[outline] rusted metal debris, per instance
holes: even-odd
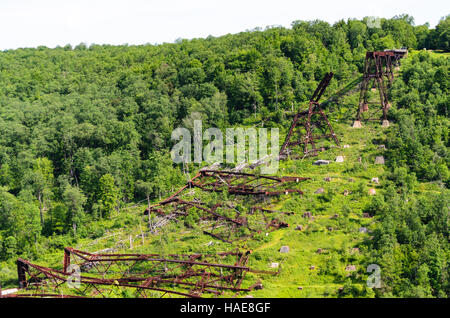
[[[224,242],[231,243],[252,237],[256,233],[260,233],[262,229],[276,229],[282,227],[289,227],[287,223],[274,216],[288,215],[292,215],[292,212],[283,212],[265,209],[260,207],[253,207],[246,213],[231,205],[217,204],[210,206],[200,201],[188,201],[177,198],[173,198],[169,200],[162,201],[158,206],[151,206],[150,213],[154,212],[159,215],[171,216],[172,219],[176,218],[178,220],[184,218],[193,213],[198,217],[198,226],[202,229],[203,233],[211,236]],[[241,234],[243,228],[248,229],[249,234]],[[251,217],[255,215],[263,217]]]
[[[318,140],[325,139],[333,140],[337,146],[341,146],[326,115],[320,106],[319,101],[333,76],[333,72],[328,72],[324,77],[319,84],[312,96],[309,102],[309,106],[307,110],[298,111],[295,115],[285,140],[280,150],[280,158],[283,158],[290,154],[294,147],[301,145],[303,146],[303,155],[306,156],[311,155],[316,156],[318,152],[324,150],[323,148],[317,148],[316,143]],[[317,129],[321,129],[321,134],[318,135],[313,133]]]
[[[294,176],[280,176],[282,177],[261,175],[247,173],[230,171],[202,169],[181,188],[169,197],[156,204],[150,206],[146,213],[153,208],[161,205],[167,202],[172,202],[173,199],[180,196],[186,189],[198,188],[204,191],[211,192],[221,192],[226,191],[230,194],[237,195],[270,196],[274,196],[292,193],[304,194],[300,189],[286,188],[287,184],[302,182],[311,179],[309,178]]]
[[[251,210],[252,212],[259,211],[257,210],[269,213],[276,213],[288,215],[293,215],[294,213],[295,212],[285,211],[272,210],[268,209],[257,206],[255,206],[251,208]]]
[[[283,177],[259,175],[248,173],[212,170],[201,170],[198,177],[189,181],[188,186],[200,188],[204,191],[213,192],[221,192],[225,190],[230,194],[241,195],[252,195],[275,196],[283,194],[294,193],[303,194],[302,190],[291,188],[287,188],[286,185],[300,182],[311,179],[297,176],[281,176]]]
[[[188,201],[177,198],[171,198],[173,199],[163,201],[159,206],[155,206],[150,209],[150,212],[154,212],[160,215],[174,216],[171,219],[184,219],[186,222],[186,217],[193,214],[198,218],[198,225],[202,230],[203,233],[211,236],[224,242],[231,243],[236,240],[246,238],[238,234],[239,230],[243,227],[249,228],[247,218],[243,216],[243,213],[232,206],[221,204],[214,204],[212,207],[200,201]]]
[[[137,297],[162,297],[166,296],[201,297],[204,292],[220,296],[224,291],[241,292],[249,292],[253,287],[243,288],[241,286],[247,272],[275,275],[279,272],[253,270],[247,266],[250,251],[242,252],[237,250],[215,254],[172,254],[164,257],[158,254],[94,254],[70,248],[65,248],[64,267],[62,271],[40,266],[20,258],[17,261],[19,285],[26,293],[11,297],[20,297],[28,295],[42,295],[46,297],[52,295],[66,295],[66,297],[74,297],[78,295],[68,295],[67,282],[73,279],[70,269],[73,264],[78,265],[82,273],[79,277],[80,287],[72,286],[72,293],[84,295],[90,297],[108,297],[119,288],[129,288],[134,290]]]
[[[393,57],[393,61],[392,61],[394,66],[399,66],[400,64],[400,59],[407,56],[408,54],[408,50],[406,49],[386,49],[385,52],[391,52],[394,54]]]
[[[20,280],[19,281],[19,287],[27,290],[33,290],[40,294],[49,293],[55,293],[59,294],[58,290],[65,288],[65,292],[69,293],[66,283],[73,281],[72,273],[68,273],[54,269],[48,268],[35,264],[20,258],[16,261]],[[140,286],[124,280],[112,278],[107,279],[83,275],[79,275],[80,288],[72,284],[72,290],[77,293],[91,297],[101,296],[102,297],[109,297],[119,287],[128,287],[136,289],[140,295],[145,295],[146,290],[162,293],[162,295],[170,294],[187,297],[197,297],[191,294],[149,286]]]
[[[193,201],[184,200],[179,197],[185,189],[197,188],[207,192],[221,192],[226,191],[231,194],[238,195],[269,196],[275,196],[292,193],[303,194],[302,190],[290,187],[291,184],[305,181],[311,179],[297,176],[267,176],[248,173],[229,171],[202,169],[183,187],[168,198],[158,203],[151,206],[144,211],[144,214],[155,213],[161,218],[173,219],[177,219],[188,216],[190,211],[194,211],[200,214],[199,222],[206,221],[212,221],[206,224],[202,223],[202,232],[224,242],[231,243],[235,241],[248,238],[261,231],[260,228],[249,223],[243,211],[237,211],[234,207],[224,204],[217,204],[213,206],[209,206],[204,203],[197,200]],[[265,215],[261,223],[267,228],[276,229],[276,228],[288,226],[288,224],[282,221],[271,218],[269,221]],[[244,235],[240,232],[244,227],[250,231],[250,235]],[[251,210],[249,214],[253,214]]]
[[[387,90],[387,85],[393,84],[394,76],[394,66],[399,64],[399,60],[408,53],[406,50],[387,50],[385,51],[374,51],[366,52],[363,77],[360,88],[360,93],[359,106],[356,119],[357,121],[361,121],[363,113],[367,112],[365,120],[379,120],[375,118],[381,110],[383,120],[387,120],[387,112],[391,106],[388,99]],[[380,103],[381,107],[374,111],[369,112],[369,108],[368,95],[368,91],[371,87],[373,88],[377,87],[380,95]]]

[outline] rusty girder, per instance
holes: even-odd
[[[315,156],[323,149],[316,147],[316,141],[323,139],[329,139],[334,141],[338,147],[340,144],[328,119],[321,107],[319,101],[333,76],[332,72],[326,74],[319,84],[312,96],[309,102],[309,106],[307,110],[298,111],[295,115],[285,140],[280,150],[280,157],[284,157],[288,155],[295,146],[303,145],[303,152],[304,156],[312,155]],[[313,133],[316,128],[322,130],[322,134],[318,135]]]
[[[198,297],[189,293],[150,286],[142,286],[123,279],[108,278],[108,279],[82,275],[79,276],[79,280],[80,286],[73,285],[70,289],[66,283],[73,282],[74,278],[73,273],[69,273],[62,271],[37,265],[20,258],[17,261],[17,267],[20,279],[19,282],[19,287],[28,291],[34,291],[39,294],[59,294],[80,293],[91,297],[95,297],[99,295],[103,297],[108,297],[119,287],[127,287],[136,289],[140,295],[146,297],[145,291],[150,290],[150,291],[159,293],[162,297],[167,294],[189,297]]]
[[[387,120],[387,113],[391,105],[390,104],[388,98],[386,80],[388,85],[391,85],[394,79],[394,65],[399,63],[399,59],[403,57],[406,53],[402,50],[387,50],[385,51],[376,51],[366,52],[364,67],[363,79],[361,83],[360,90],[359,106],[356,120],[359,121],[362,119],[362,113],[368,112],[365,120],[378,120],[374,117],[381,111],[383,120]],[[380,95],[380,103],[381,107],[376,110],[369,113],[368,91],[371,87],[377,87]],[[371,80],[374,83],[371,85]]]
[[[251,287],[242,289],[241,285],[247,271],[254,272],[247,265],[250,252],[241,252],[237,250],[215,254],[196,254],[184,255],[172,254],[165,257],[157,254],[94,254],[70,248],[65,248],[64,267],[62,271],[40,266],[19,258],[17,264],[20,279],[19,284],[26,292],[35,291],[24,295],[67,295],[70,291],[65,284],[73,278],[70,265],[77,264],[83,273],[78,277],[80,286],[71,291],[92,297],[98,296],[107,297],[119,287],[135,289],[137,297],[150,297],[146,292],[157,293],[161,297],[168,295],[191,297],[200,297],[204,293],[219,295],[225,291],[242,292],[250,291]],[[260,271],[256,270],[255,273],[276,274],[276,272]]]
[[[150,207],[150,212],[155,212],[160,215],[172,216],[171,219],[182,219],[186,220],[186,217],[193,213],[198,216],[198,226],[202,229],[203,233],[211,236],[224,242],[231,243],[238,239],[243,239],[237,232],[243,227],[249,228],[247,220],[240,211],[238,211],[235,207],[222,204],[215,204],[210,206],[200,201],[187,201],[176,197],[162,202],[157,206]]]
[[[144,214],[148,214],[155,213],[160,217],[160,221],[177,219],[188,216],[191,211],[196,212],[196,215],[200,214],[199,224],[202,228],[203,233],[211,236],[224,242],[230,243],[250,237],[255,233],[261,231],[256,228],[260,225],[273,229],[288,225],[284,222],[278,223],[273,218],[268,221],[265,215],[263,220],[250,226],[248,218],[244,213],[229,205],[223,204],[218,204],[211,206],[197,200],[192,201],[184,200],[180,198],[183,191],[187,189],[197,188],[207,192],[221,192],[226,191],[231,194],[238,195],[271,196],[293,193],[304,194],[301,190],[289,187],[290,184],[309,180],[309,178],[294,176],[267,176],[248,173],[229,171],[202,169],[188,183],[168,198],[151,206],[145,210]],[[250,231],[250,235],[246,232],[245,228]],[[201,221],[212,221],[207,223]]]
[[[255,233],[259,233],[263,229],[276,229],[280,227],[288,227],[287,223],[274,216],[275,211],[259,208],[256,212],[254,207],[247,212],[239,211],[235,206],[220,204],[215,204],[211,206],[199,201],[186,201],[179,198],[172,198],[174,199],[162,201],[159,206],[155,206],[150,209],[150,212],[155,212],[159,215],[167,215],[174,216],[178,219],[186,217],[193,212],[199,217],[198,224],[204,233],[224,242],[231,243],[252,237]],[[243,234],[240,232],[243,228],[248,229],[249,234]],[[293,212],[280,212],[279,215],[291,215]]]
[[[242,264],[243,257],[247,260],[251,252],[241,252],[236,249],[231,251],[214,254],[168,254],[165,258],[158,254],[119,253],[92,253],[75,249],[67,246],[64,250],[64,264],[63,271],[68,272],[69,265],[75,264],[81,267],[82,270],[104,275],[111,272],[115,274],[119,273],[123,276],[130,275],[132,269],[138,262],[156,263],[167,262],[177,264],[192,264],[206,266],[212,266],[224,268],[243,269]],[[121,267],[111,268],[111,265],[116,265],[119,263],[131,262],[133,264],[125,268]],[[215,263],[219,260],[224,260],[225,258],[229,264]],[[133,275],[142,275],[146,276],[148,272],[138,273],[136,271]],[[96,264],[106,264],[106,267],[97,267]],[[163,271],[167,274],[167,268]]]
[[[408,52],[408,50],[406,49],[386,49],[385,52],[389,52],[393,53],[393,59],[392,61],[394,66],[399,66],[400,64],[400,59],[401,59],[406,56],[407,56]]]
[[[286,185],[300,182],[311,179],[307,178],[294,176],[281,176],[283,177],[258,175],[249,173],[213,170],[201,170],[197,178],[188,182],[191,187],[196,187],[209,192],[221,192],[225,190],[230,194],[241,195],[252,195],[275,196],[283,194],[294,193],[303,194],[302,190],[291,188],[287,188]]]

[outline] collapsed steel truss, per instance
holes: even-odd
[[[19,287],[28,291],[34,291],[37,295],[54,294],[67,294],[73,292],[92,297],[102,296],[103,297],[111,297],[115,290],[121,287],[127,287],[136,289],[140,294],[136,296],[145,296],[145,291],[150,290],[154,292],[162,293],[161,297],[167,294],[172,294],[187,297],[191,296],[189,294],[150,286],[140,286],[129,282],[125,280],[117,280],[113,278],[107,279],[84,275],[80,275],[78,281],[80,285],[77,288],[75,284],[76,279],[73,273],[68,273],[54,269],[45,267],[35,264],[23,259],[19,258],[17,264],[19,279]],[[67,286],[69,282],[74,282],[71,289]]]
[[[215,254],[172,254],[164,257],[158,254],[94,254],[70,248],[65,248],[64,261],[64,267],[62,271],[37,265],[21,258],[17,260],[19,287],[28,293],[12,295],[8,297],[52,297],[78,297],[69,293],[78,293],[92,297],[109,297],[120,288],[134,289],[136,297],[162,297],[167,296],[200,297],[205,293],[220,295],[225,291],[234,292],[247,292],[259,285],[257,283],[247,288],[240,287],[247,272],[276,275],[278,272],[251,270],[247,265],[250,252],[241,252],[237,250]],[[74,264],[80,267],[82,274],[74,278],[73,268]],[[67,282],[72,282],[71,289],[67,287]],[[78,280],[79,286],[73,285]]]
[[[283,221],[282,221],[277,217],[268,218],[268,214],[271,215],[277,214],[280,215],[292,215],[295,213],[291,212],[286,212],[268,209],[257,206],[255,206],[251,208],[251,213],[255,214],[260,213],[258,214],[262,214],[262,216],[267,225],[266,227],[269,228],[273,228],[275,229],[289,227],[289,224]]]
[[[228,193],[238,195],[252,195],[275,196],[283,194],[294,193],[303,194],[302,190],[291,188],[287,188],[286,185],[300,182],[311,179],[307,178],[294,176],[284,176],[280,177],[272,176],[266,176],[247,173],[215,170],[201,170],[197,178],[192,179],[188,184],[192,187],[196,187],[209,192],[223,192],[225,189]]]
[[[269,219],[264,213],[262,218],[249,222],[249,216],[254,215],[254,209],[250,210],[246,215],[232,206],[221,204],[210,206],[198,200],[190,201],[179,199],[180,194],[186,189],[198,188],[203,191],[220,193],[224,191],[234,195],[273,196],[292,193],[303,194],[300,189],[290,188],[290,184],[309,180],[309,178],[294,176],[264,176],[255,174],[239,172],[203,169],[184,186],[168,198],[146,209],[144,214],[154,213],[163,218],[164,224],[171,220],[187,216],[192,212],[200,213],[199,222],[206,221],[211,222],[201,224],[203,233],[228,243],[248,238],[259,232],[264,228],[269,230],[287,226],[287,223],[273,217]],[[263,209],[259,212],[266,212],[271,211]],[[246,233],[245,228],[251,233]]]
[[[294,193],[303,194],[302,190],[289,188],[285,189],[286,183],[291,183],[309,180],[310,178],[286,176],[282,177],[270,176],[264,176],[255,174],[229,171],[202,169],[182,187],[166,199],[150,207],[151,208],[172,200],[180,195],[184,191],[195,187],[208,192],[221,192],[226,191],[230,194],[237,195],[250,195],[275,196],[283,194]],[[283,190],[273,191],[277,189],[283,188]]]
[[[172,219],[177,219],[184,218],[194,213],[199,217],[198,220],[199,225],[202,229],[203,233],[211,236],[224,242],[230,243],[251,237],[256,233],[260,233],[262,229],[267,230],[272,230],[289,226],[288,223],[281,220],[277,216],[273,217],[273,212],[279,212],[279,215],[290,215],[294,213],[290,212],[282,212],[265,209],[258,207],[252,207],[248,213],[241,212],[235,207],[231,205],[216,204],[209,206],[203,202],[197,200],[193,201],[188,201],[177,198],[173,198],[170,200],[165,200],[158,205],[150,208],[150,213],[153,212],[161,216],[166,216]],[[250,234],[242,234],[242,229],[247,229]],[[259,217],[255,214],[263,214]],[[270,218],[267,214],[272,214]]]
[[[186,219],[187,216],[195,214],[199,217],[198,221],[199,225],[202,229],[203,233],[214,237],[224,242],[231,243],[238,237],[237,233],[241,227],[248,227],[247,219],[241,216],[239,211],[233,207],[220,204],[209,206],[200,201],[186,201],[179,198],[173,198],[173,199],[163,201],[159,206],[155,206],[150,209],[150,212],[155,212],[159,215],[169,216],[171,220],[175,218],[178,219],[182,218]],[[234,214],[234,218],[230,216]],[[206,223],[205,221],[210,221]]]
[[[280,157],[286,157],[296,145],[303,145],[303,153],[305,156],[310,155],[316,156],[321,149],[316,148],[316,142],[321,139],[330,139],[334,141],[338,147],[340,144],[327,117],[319,104],[320,99],[330,82],[333,76],[332,72],[326,74],[319,84],[312,96],[309,102],[308,110],[298,111],[295,115],[285,140],[280,150]],[[317,135],[313,134],[314,129],[318,128],[322,130],[322,135]],[[298,136],[294,139],[295,132]]]

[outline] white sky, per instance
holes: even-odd
[[[305,1],[297,0],[228,0],[224,1],[204,0],[147,0],[58,0],[0,0],[0,50],[43,45],[48,47],[63,46],[67,44],[77,45],[82,42],[89,44],[135,44],[173,42],[178,38],[188,38],[205,37],[209,35],[218,36],[229,33],[235,33],[258,27],[264,28],[269,25],[280,25],[289,27],[292,21],[321,19],[333,23],[343,18],[361,18],[365,16],[374,16],[390,18],[397,14],[407,13],[414,16],[416,26],[429,21],[431,27],[435,26],[441,17],[450,13],[449,0],[330,0],[326,1],[312,0]]]

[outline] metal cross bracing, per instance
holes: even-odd
[[[241,233],[242,228],[249,228],[248,221],[239,210],[232,206],[221,204],[208,205],[203,202],[197,200],[193,201],[186,201],[176,197],[169,200],[162,201],[159,206],[150,208],[150,212],[155,212],[160,215],[174,216],[170,218],[178,220],[183,219],[188,227],[192,225],[187,224],[188,216],[191,216],[190,220],[198,219],[197,223],[202,232],[224,242],[233,243],[233,241],[248,238]]]
[[[329,72],[323,78],[314,92],[309,102],[309,106],[307,110],[299,110],[295,115],[287,135],[279,153],[281,158],[285,157],[290,154],[295,147],[301,145],[303,146],[303,156],[311,155],[316,156],[323,148],[317,148],[316,144],[319,140],[326,139],[330,139],[334,141],[339,148],[340,144],[339,141],[326,115],[322,109],[319,101],[330,82],[333,76],[333,72]],[[322,133],[318,135],[313,132],[318,128]]]
[[[283,194],[295,193],[302,194],[304,193],[299,189],[287,187],[293,183],[305,181],[311,179],[297,176],[283,176],[279,177],[275,176],[256,175],[256,174],[238,172],[214,170],[201,170],[198,176],[190,181],[188,182],[189,186],[199,188],[204,191],[213,192],[223,192],[225,189],[229,194],[240,195],[250,195],[275,196]]]
[[[137,297],[146,297],[146,291],[151,291],[153,295],[157,294],[161,297],[168,295],[172,295],[188,297],[197,297],[183,292],[150,286],[142,286],[123,280],[119,280],[112,278],[107,279],[83,275],[79,275],[79,286],[72,284],[70,288],[67,282],[74,282],[74,276],[70,273],[34,264],[26,260],[19,258],[17,261],[17,265],[19,277],[19,287],[28,293],[31,291],[38,294],[75,294],[84,295],[88,297],[110,297],[122,287],[125,288],[129,287],[135,289]]]
[[[205,293],[218,296],[225,292],[248,292],[254,288],[255,284],[247,288],[242,288],[241,285],[247,272],[275,275],[279,272],[253,270],[247,266],[250,251],[242,252],[237,250],[215,254],[171,254],[164,257],[158,254],[94,254],[66,247],[64,259],[64,269],[61,271],[37,265],[22,259],[18,259],[17,263],[20,287],[29,295],[60,295],[79,294],[91,297],[109,297],[122,288],[135,289],[135,296],[144,298],[169,296],[200,297]],[[79,277],[80,286],[69,289],[66,284],[73,277],[70,271],[72,263],[78,265],[82,273]]]
[[[408,52],[408,50],[406,49],[386,49],[385,52],[391,52],[394,54],[393,57],[393,61],[392,61],[394,66],[399,66],[400,64],[400,59],[401,59],[406,56],[407,56]]]
[[[250,195],[258,197],[275,196],[292,193],[304,194],[301,190],[290,187],[292,183],[302,182],[311,179],[297,176],[265,176],[247,173],[228,171],[203,169],[184,186],[168,198],[147,208],[144,213],[149,215],[154,212],[160,220],[156,223],[166,224],[171,220],[177,220],[192,213],[200,216],[198,220],[200,228],[203,233],[230,244],[236,241],[241,241],[249,238],[263,229],[275,229],[288,225],[284,221],[277,218],[268,219],[266,215],[255,219],[253,212],[238,211],[235,207],[225,204],[206,205],[198,200],[191,201],[180,199],[181,194],[187,189],[198,188],[206,192],[221,192],[226,191],[231,194],[238,195]]]
[[[363,80],[360,87],[360,93],[359,106],[356,120],[360,122],[363,113],[367,112],[369,115],[366,120],[370,120],[381,110],[383,115],[383,119],[387,121],[387,112],[390,107],[387,94],[387,88],[384,80],[392,81],[393,77],[391,59],[395,55],[391,52],[366,52],[365,62],[364,65]],[[379,107],[375,112],[369,113],[368,90],[370,89],[372,80],[373,82],[372,87],[378,86],[378,90],[380,95],[380,99],[381,109]]]
[[[255,233],[259,233],[263,230],[274,230],[283,227],[289,226],[284,220],[280,220],[280,216],[285,215],[291,215],[292,212],[281,213],[274,215],[271,210],[259,208],[252,208],[247,213],[238,210],[235,206],[223,204],[212,204],[208,205],[200,201],[188,201],[177,198],[172,199],[161,202],[159,206],[155,206],[150,209],[150,212],[154,212],[160,215],[174,216],[173,219],[179,220],[183,217],[186,222],[186,217],[195,215],[198,219],[198,225],[204,234],[210,235],[217,239],[231,244],[236,241],[241,241],[252,237]]]
[[[172,254],[164,257],[158,254],[93,254],[69,248],[65,248],[65,266],[69,264],[78,264],[85,271],[105,276],[115,276],[117,281],[125,281],[138,284],[142,286],[167,287],[175,286],[192,296],[200,296],[203,292],[207,292],[219,295],[224,291],[248,291],[248,288],[240,288],[246,272],[250,270],[247,266],[249,252],[240,252],[236,250],[215,254],[190,254],[182,255]]]
[[[359,105],[356,119],[359,123],[362,120],[380,120],[376,118],[381,110],[383,120],[387,121],[387,115],[388,111],[391,106],[388,99],[387,86],[391,85],[394,79],[394,65],[398,65],[400,59],[405,55],[405,51],[397,52],[394,50],[388,50],[384,51],[376,51],[366,52],[364,67],[363,79],[360,86],[360,92]],[[368,92],[371,87],[373,89],[378,88],[380,98],[380,102],[368,102],[369,96]],[[369,104],[378,104],[382,106],[374,111],[369,111]],[[366,114],[363,119],[363,113],[367,113]]]

